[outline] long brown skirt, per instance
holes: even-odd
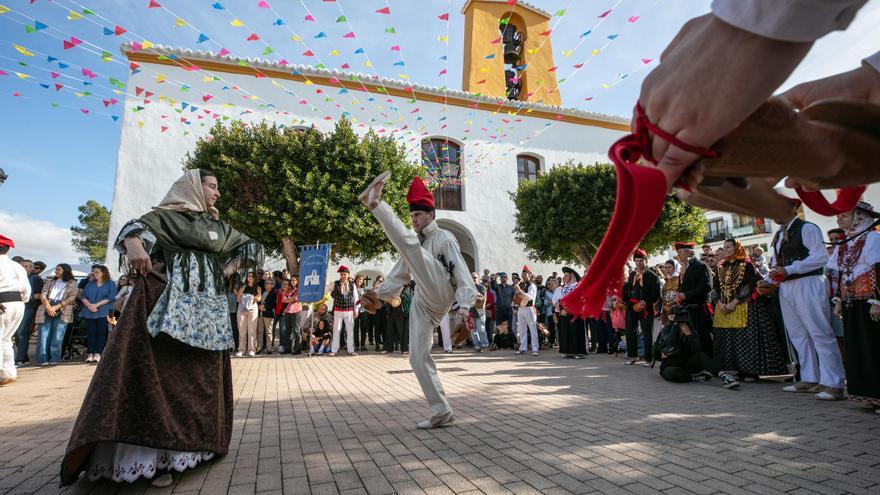
[[[225,351],[209,351],[190,346],[161,333],[154,339],[146,328],[147,317],[166,285],[164,266],[156,263],[150,276],[137,280],[124,312],[109,339],[84,400],[72,432],[61,468],[61,486],[73,483],[87,466],[95,445],[101,442],[118,442],[164,450],[193,452],[208,451],[220,456],[227,453],[231,435],[233,412],[232,380],[229,353]]]

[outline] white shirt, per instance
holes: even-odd
[[[29,300],[31,293],[30,284],[28,280],[27,273],[21,265],[11,260],[7,254],[0,255],[0,292],[20,292],[22,302]]]
[[[796,42],[813,42],[832,31],[846,29],[867,0],[713,0],[712,5],[713,14],[722,21],[744,30],[768,38]]]
[[[866,239],[860,255],[853,269],[851,274],[843,274],[843,282],[848,283],[873,268],[875,264],[880,263],[880,233],[874,232],[869,232]],[[838,263],[838,252],[841,246],[836,246],[826,265],[827,268],[836,272],[839,270]],[[853,249],[857,239],[853,239],[847,243],[848,249]]]
[[[828,261],[828,256],[820,229],[815,225],[810,223],[806,223],[801,230],[802,243],[808,249],[809,253],[806,259],[795,261],[789,265],[784,267],[787,274],[791,275],[807,273],[824,267]],[[783,240],[784,234],[780,234],[774,246],[774,254],[771,260],[771,267],[779,266],[779,261],[777,257]],[[787,231],[796,219],[790,221],[785,227]]]
[[[62,300],[64,293],[67,283],[61,279],[56,279],[49,292],[48,300],[53,301]]]

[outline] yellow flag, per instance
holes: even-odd
[[[83,16],[76,12],[71,10],[66,18],[71,21],[83,19]]]
[[[536,48],[534,49],[528,49],[527,52],[529,54],[533,54],[537,53],[538,49]]]
[[[15,73],[20,79],[24,79],[32,77],[28,75],[23,73],[15,72]]]
[[[4,14],[9,12],[12,10],[10,9],[4,5],[0,5],[0,14]]]
[[[304,84],[307,85],[313,85],[314,83],[310,80],[307,79]]]
[[[154,46],[155,45],[147,40],[143,40],[142,45],[142,49],[148,49]]]
[[[365,67],[371,67],[373,66],[371,62],[369,61],[367,61],[363,63],[364,68]]]
[[[563,55],[566,57],[568,57],[572,55],[574,50],[565,50],[564,52],[563,50]]]
[[[340,53],[337,49],[333,49],[332,51],[331,49],[330,55],[336,56],[340,55]]]
[[[592,56],[596,56],[600,51],[599,49],[593,49],[591,53]]]
[[[142,121],[137,121],[137,124],[139,128],[142,128],[144,126],[144,122]]]
[[[236,18],[231,21],[231,25],[235,27],[239,27],[244,26],[244,23],[238,19]]]
[[[294,35],[291,36],[291,38],[293,41],[300,42],[301,40],[301,38],[299,36],[294,34]]]
[[[203,78],[203,82],[211,82],[213,81],[213,77],[211,76],[204,76]]]
[[[448,43],[448,37],[446,36],[438,36],[437,39],[438,41],[446,43],[447,41]]]
[[[23,55],[31,57],[35,55],[29,51],[25,48],[19,45],[13,44],[14,48]]]
[[[161,83],[165,81],[166,77],[166,76],[162,74],[158,74],[156,77],[156,81],[157,83]]]
[[[480,72],[482,73],[486,73],[490,70],[488,68],[484,67],[480,69]]]
[[[603,84],[600,86],[604,89],[608,89],[609,87],[609,85],[607,84]]]
[[[175,22],[175,26],[178,27],[182,27],[187,25],[187,23],[182,19],[181,18],[177,18]]]
[[[398,78],[399,77],[402,79],[409,79],[409,76],[404,74],[398,74]]]

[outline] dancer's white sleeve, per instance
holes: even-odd
[[[712,4],[713,14],[722,21],[749,32],[768,38],[793,42],[812,42],[835,30],[844,30],[849,26],[856,14],[865,4],[867,0],[714,0]]]

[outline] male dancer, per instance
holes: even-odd
[[[0,234],[0,387],[16,381],[17,373],[15,366],[12,339],[24,315],[24,301],[30,300],[31,292],[31,287],[25,270],[20,264],[9,259],[8,254],[9,249],[14,247],[14,241]]]
[[[457,300],[462,317],[466,318],[476,299],[476,290],[470,278],[470,272],[460,252],[460,247],[452,234],[438,227],[435,221],[435,204],[431,192],[427,190],[421,178],[414,177],[406,197],[409,206],[414,232],[406,228],[389,205],[381,200],[382,190],[391,172],[383,172],[359,195],[359,200],[372,211],[401,257],[388,274],[385,281],[375,293],[367,290],[362,299],[388,301],[398,297],[403,287],[415,279],[416,284],[409,317],[410,347],[410,363],[432,410],[432,417],[417,424],[420,429],[435,428],[453,423],[453,412],[447,400],[430,352],[433,338],[433,330]]]

